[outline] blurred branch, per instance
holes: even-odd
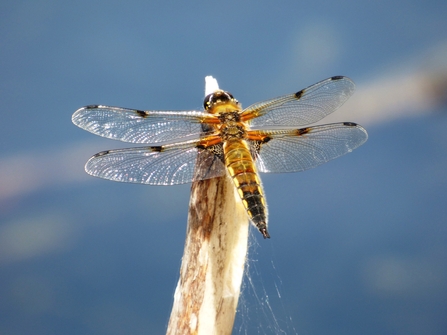
[[[233,181],[227,176],[194,182],[192,186],[189,209],[187,233],[179,280],[175,293],[173,306],[167,332],[170,335],[176,334],[180,335],[197,334],[231,334],[233,326],[239,296],[247,250],[248,236],[248,218],[239,196],[236,192]]]
[[[174,297],[174,302],[168,327],[167,334],[185,335],[190,334],[231,334],[237,306],[243,274],[247,249],[248,233],[248,218],[240,200],[235,193],[235,188],[231,179],[226,176],[193,183],[189,211],[187,233],[179,280]]]

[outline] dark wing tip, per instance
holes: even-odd
[[[351,122],[343,122],[343,125],[346,126],[353,127],[357,127],[358,125],[357,123]]]
[[[92,158],[94,158],[102,156],[109,154],[110,150],[105,150],[107,151],[102,151],[94,155]]]
[[[100,107],[100,105],[88,105],[83,107],[82,107],[75,111],[72,116],[72,122],[76,125],[82,128],[83,128],[81,125],[83,121],[85,114],[85,112],[83,111],[94,109],[96,109]]]
[[[135,113],[139,116],[143,118],[146,118],[148,115],[149,114],[145,111],[139,110],[135,110]]]
[[[347,78],[348,77],[342,76],[334,76],[329,79],[336,81],[334,80],[339,80]]]

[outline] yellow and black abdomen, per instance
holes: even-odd
[[[225,164],[241,198],[249,217],[259,230],[263,234],[264,238],[270,237],[267,230],[267,209],[261,182],[247,142],[241,139],[230,139],[224,142],[223,148],[224,150]]]

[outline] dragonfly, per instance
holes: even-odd
[[[304,171],[315,167],[350,152],[367,141],[368,135],[364,127],[352,122],[343,122],[311,126],[336,110],[353,94],[355,85],[349,78],[342,76],[333,76],[299,91],[253,104],[243,110],[238,101],[229,92],[218,89],[205,97],[202,110],[180,111],[158,111],[133,109],[100,105],[88,105],[77,110],[72,117],[73,124],[92,133],[106,138],[145,145],[136,147],[103,151],[92,156],[85,165],[85,170],[90,175],[115,181],[159,185],[174,185],[220,177],[227,175],[232,179],[249,218],[265,239],[269,238],[267,204],[259,173],[283,173]]]

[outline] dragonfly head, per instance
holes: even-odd
[[[228,109],[232,110],[236,109],[240,109],[239,102],[233,97],[231,93],[222,90],[218,90],[206,96],[204,100],[204,109],[209,112],[213,114],[222,110],[223,109],[227,110]]]

